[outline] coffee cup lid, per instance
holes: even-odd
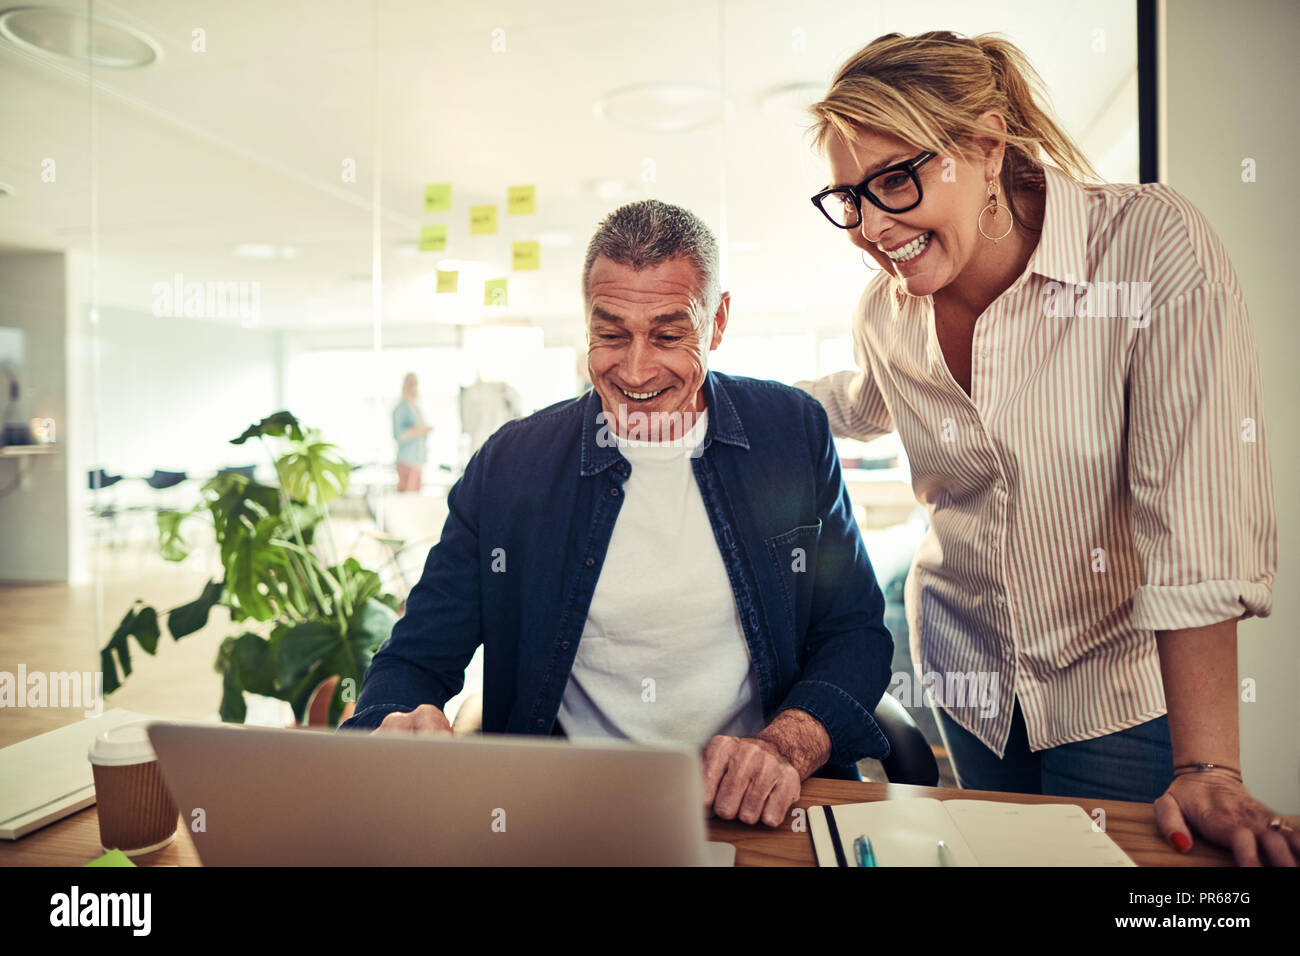
[[[122,724],[105,731],[94,737],[87,755],[91,763],[105,766],[137,764],[155,760],[156,756],[145,729],[152,721],[142,720]]]

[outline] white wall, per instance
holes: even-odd
[[[144,478],[156,469],[185,472],[207,478],[226,465],[270,464],[264,452],[255,442],[240,447],[227,443],[248,425],[281,408],[281,339],[279,331],[243,328],[232,323],[168,317],[103,307],[93,336],[98,339],[99,365],[97,436],[98,463],[109,472]]]
[[[34,417],[50,417],[56,421],[56,440],[63,442],[67,434],[67,373],[65,343],[66,306],[65,263],[63,253],[17,253],[0,255],[0,325],[22,329],[25,341],[19,404],[10,412],[10,420],[23,423]],[[0,580],[63,581],[69,577],[69,523],[66,455],[62,448],[55,454],[34,457],[28,462],[26,479],[0,498]],[[18,480],[20,464],[12,458],[0,459],[0,488]],[[0,397],[0,411],[9,404],[8,389]]]
[[[1279,812],[1300,812],[1300,644],[1300,595],[1295,554],[1300,543],[1300,436],[1293,419],[1300,402],[1300,378],[1293,367],[1300,350],[1300,320],[1295,300],[1295,230],[1300,217],[1295,161],[1300,152],[1295,106],[1300,44],[1300,9],[1291,0],[1246,0],[1229,5],[1213,0],[1178,0],[1164,5],[1165,107],[1164,179],[1200,207],[1225,244],[1243,287],[1256,331],[1265,391],[1267,436],[1275,481],[1281,559],[1271,618],[1244,622],[1239,630],[1239,672],[1257,682],[1257,702],[1240,704],[1243,774],[1252,792]],[[1242,162],[1255,159],[1257,182],[1242,182]]]

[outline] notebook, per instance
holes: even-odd
[[[1092,817],[1075,804],[1023,804],[978,800],[917,798],[809,808],[808,819],[818,866],[857,866],[852,841],[862,834],[870,839],[878,866],[939,866],[938,841],[946,842],[954,866],[1136,866],[1107,834],[1094,828]]]
[[[0,749],[0,839],[15,839],[93,804],[95,800],[93,774],[87,752],[96,735],[117,725],[148,717],[119,708],[113,708],[103,713]]]

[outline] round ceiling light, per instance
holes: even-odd
[[[129,26],[97,16],[89,17],[82,11],[57,7],[26,6],[11,8],[0,12],[0,36],[20,47],[40,55],[84,64],[90,62],[97,67],[124,69],[144,67],[156,61],[162,53],[158,44],[145,34]]]
[[[594,109],[596,116],[612,124],[641,132],[662,133],[687,132],[707,127],[719,121],[727,109],[727,101],[719,90],[672,83],[650,83],[621,88],[610,93],[596,103]]]

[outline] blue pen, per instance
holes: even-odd
[[[854,848],[859,867],[874,867],[877,865],[874,851],[869,838],[864,835],[856,838],[854,842]]]

